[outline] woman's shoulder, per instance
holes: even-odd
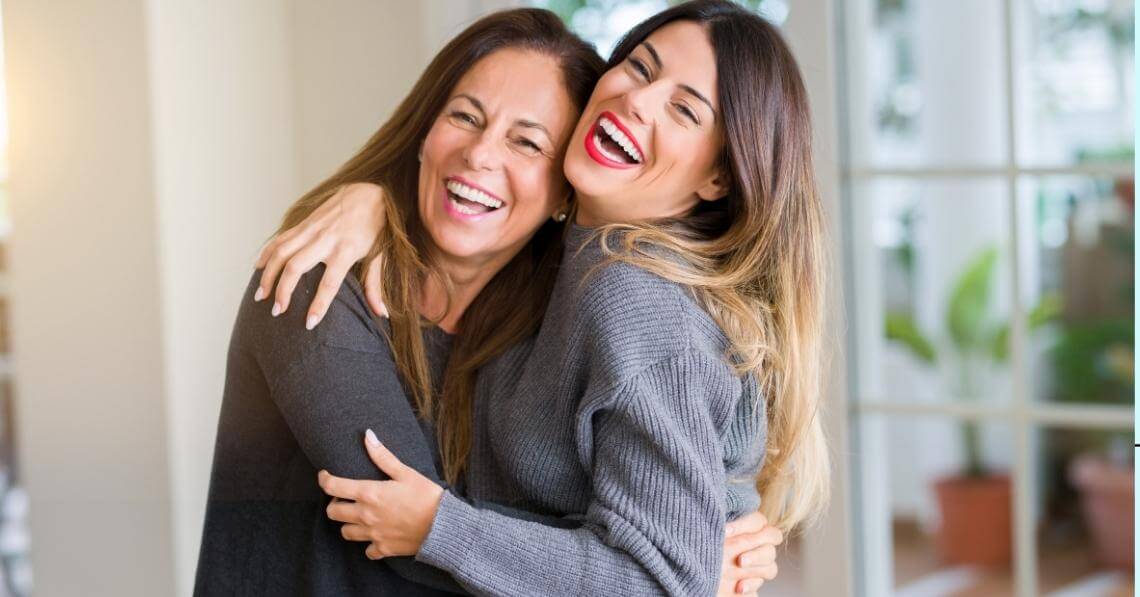
[[[248,336],[251,341],[276,351],[301,352],[325,345],[368,352],[388,353],[385,321],[371,314],[359,281],[351,274],[345,278],[321,322],[312,331],[306,328],[307,313],[324,273],[324,265],[319,265],[299,279],[286,310],[277,316],[272,316],[273,296],[257,303],[252,299],[262,272],[254,272],[242,300],[235,331]]]
[[[592,370],[615,383],[630,380],[662,364],[679,358],[698,357],[704,362],[716,364],[726,379],[734,375],[726,356],[728,343],[721,329],[705,311],[689,288],[629,262],[618,260],[599,263],[583,280],[575,318],[575,327],[587,346],[593,362]]]
[[[693,290],[684,284],[665,278],[634,263],[620,259],[602,261],[587,275],[583,283],[579,308],[581,314],[589,321],[594,332],[616,338],[630,335],[674,350],[709,349],[720,352],[727,347],[725,336],[720,328],[702,306]]]

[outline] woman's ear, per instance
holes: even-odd
[[[724,198],[728,193],[730,189],[729,177],[722,171],[718,171],[718,173],[711,177],[705,184],[698,188],[696,192],[699,198],[704,201],[715,201]]]
[[[557,222],[565,222],[572,212],[573,204],[572,205],[573,194],[573,190],[569,189],[563,201],[553,214],[552,219]]]

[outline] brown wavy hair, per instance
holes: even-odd
[[[421,418],[438,418],[440,443],[446,478],[454,484],[462,470],[470,444],[474,376],[478,367],[536,331],[547,305],[561,253],[563,226],[547,220],[524,249],[496,274],[466,311],[453,346],[440,405],[433,398],[432,380],[422,337],[424,322],[418,311],[422,281],[429,275],[443,276],[429,260],[425,249],[428,237],[418,214],[419,148],[457,83],[478,61],[501,49],[523,49],[556,59],[560,66],[563,85],[577,111],[582,111],[605,65],[592,46],[570,32],[555,14],[543,9],[522,8],[495,12],[473,23],[448,43],[429,64],[408,95],[367,143],[331,176],[305,194],[288,209],[279,230],[285,231],[299,224],[346,184],[364,182],[382,186],[388,218],[368,258],[384,254],[382,297],[389,312],[391,333],[388,338],[398,371]],[[364,270],[358,265],[353,274],[361,278]]]
[[[829,491],[829,458],[819,413],[823,362],[822,339],[828,264],[824,238],[824,217],[813,174],[810,113],[807,94],[796,61],[777,28],[754,13],[726,0],[695,0],[668,9],[639,24],[620,40],[607,65],[615,68],[653,32],[674,21],[692,21],[705,27],[716,57],[717,95],[721,102],[725,140],[718,166],[731,184],[727,195],[719,201],[700,201],[691,213],[673,220],[610,225],[598,230],[606,247],[612,232],[622,231],[620,249],[610,250],[611,259],[626,261],[690,288],[731,341],[730,358],[740,374],[754,376],[765,402],[768,434],[765,462],[757,480],[764,513],[772,524],[788,530],[816,517],[825,506]],[[661,259],[662,250],[680,259]]]

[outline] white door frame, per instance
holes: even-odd
[[[805,595],[809,597],[830,597],[851,595],[855,593],[850,488],[852,460],[849,456],[849,389],[845,339],[848,316],[845,310],[843,269],[834,266],[831,277],[826,345],[830,348],[828,376],[824,386],[823,417],[832,455],[832,497],[827,513],[804,537],[802,545],[802,579]],[[840,41],[836,7],[831,0],[796,0],[783,27],[803,74],[811,104],[814,129],[814,156],[817,182],[827,215],[833,265],[841,266],[846,242],[841,191],[839,115],[840,103],[836,91],[838,81],[836,63]]]

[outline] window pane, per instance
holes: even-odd
[[[991,423],[967,423],[932,417],[901,417],[871,414],[860,417],[860,469],[856,476],[860,485],[862,554],[867,595],[1014,595],[1011,567],[1013,551],[1012,530],[1011,431],[1007,425]]]
[[[1068,594],[1093,595],[1132,595],[1133,539],[1133,470],[1129,434],[1100,431],[1049,430],[1039,433],[1038,464],[1043,498],[1038,510],[1041,516],[1037,543],[1039,588],[1042,592],[1068,590]]]
[[[857,0],[843,4],[848,34],[846,86],[848,129],[851,141],[851,164],[856,167],[903,167],[998,166],[1006,164],[1008,153],[1002,3],[991,0],[965,0],[953,2],[893,0]]]
[[[1019,231],[1026,249],[1019,274],[1027,320],[1028,366],[1036,399],[1069,403],[1110,403],[1131,404],[1134,396],[1133,346],[1134,268],[1133,182],[1131,176],[1117,179],[1077,177],[1036,177],[1023,179],[1019,185]]]
[[[998,403],[1009,401],[1011,384],[1007,359],[994,355],[991,343],[1010,313],[1010,264],[1007,186],[1001,178],[938,180],[875,178],[856,183],[853,234],[857,250],[852,274],[856,292],[857,368],[861,399],[912,402],[964,401]]]
[[[1131,163],[1133,150],[1134,58],[1133,3],[1113,0],[1017,0],[1016,45],[1018,158],[1021,163],[1038,167],[1103,162]]]

